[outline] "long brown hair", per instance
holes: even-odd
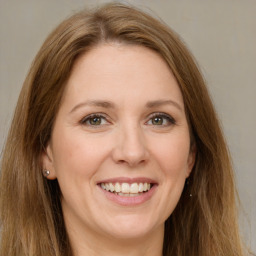
[[[53,181],[46,180],[42,175],[41,155],[50,139],[54,120],[57,114],[66,82],[70,74],[73,64],[79,56],[99,44],[113,41],[128,44],[142,45],[155,51],[163,57],[178,81],[184,100],[187,118],[190,126],[194,144],[197,149],[196,162],[187,185],[176,208],[165,224],[165,237],[163,249],[163,255],[188,256],[227,256],[244,255],[239,235],[237,219],[234,180],[230,157],[214,109],[203,79],[191,55],[175,32],[151,16],[130,6],[119,4],[108,4],[93,11],[84,11],[77,13],[60,24],[49,36],[36,56],[22,89],[18,102],[2,158],[1,173],[1,197],[0,202],[1,216],[1,236],[0,255],[72,256],[72,252],[65,228],[60,202],[61,195],[57,180]]]

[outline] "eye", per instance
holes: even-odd
[[[79,122],[83,125],[90,126],[100,126],[105,125],[109,123],[107,120],[107,119],[104,115],[100,114],[92,114],[90,115],[85,117]]]
[[[146,125],[163,126],[168,126],[173,125],[177,122],[169,115],[164,113],[154,113],[150,115],[150,117],[149,121],[147,121]]]

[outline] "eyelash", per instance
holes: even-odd
[[[166,127],[167,126],[174,125],[176,124],[176,120],[172,117],[169,115],[164,113],[158,112],[159,113],[154,113],[149,116],[149,121],[146,122],[148,123],[151,119],[151,123],[153,119],[156,118],[161,118],[167,120],[167,124],[155,125],[156,126],[162,126]],[[153,123],[152,125],[154,125]]]
[[[177,124],[174,118],[167,114],[159,112],[160,113],[152,113],[149,117],[148,121],[145,123],[148,125],[167,127],[168,126]],[[95,113],[97,114],[91,114],[83,118],[80,122],[83,125],[90,126],[95,128],[108,124],[102,124],[102,120],[105,120],[106,123],[110,123],[107,118],[105,114],[99,113]],[[161,125],[154,124],[148,124],[150,120],[152,122],[154,118],[160,118],[167,121],[167,124],[159,124]],[[96,118],[100,119],[100,124],[93,124],[87,122],[91,122],[89,121],[93,119]]]
[[[101,121],[102,123],[102,120],[106,120],[104,121],[106,122],[110,123],[109,122],[105,115],[101,113],[96,113],[98,114],[91,114],[83,118],[80,122],[82,125],[92,126],[90,127],[95,127],[104,125],[106,124],[102,124],[100,123],[99,125],[95,125],[88,123],[86,123],[95,118],[99,118]]]

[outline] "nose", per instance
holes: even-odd
[[[146,163],[149,158],[149,153],[147,149],[145,138],[143,134],[143,133],[139,127],[135,126],[131,127],[132,126],[128,127],[122,128],[119,129],[116,141],[114,144],[112,155],[114,161],[119,164],[125,164],[131,167],[133,167]]]

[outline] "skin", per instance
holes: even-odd
[[[62,205],[66,227],[75,255],[161,255],[164,235],[164,222],[173,211],[180,197],[184,186],[185,180],[189,175],[194,164],[195,154],[190,148],[189,128],[187,123],[182,95],[174,76],[165,62],[158,54],[149,49],[140,46],[122,45],[113,43],[98,46],[79,58],[73,67],[54,126],[51,139],[43,156],[43,164],[45,169],[50,170],[49,179],[58,179],[63,196]],[[98,185],[99,181],[117,177],[124,177],[133,178],[144,177],[152,179],[158,184],[151,198],[142,204],[127,206],[121,205],[108,199]],[[92,114],[98,114],[97,125],[93,122],[93,118],[87,117]],[[108,103],[94,105],[92,101],[103,101]]]

